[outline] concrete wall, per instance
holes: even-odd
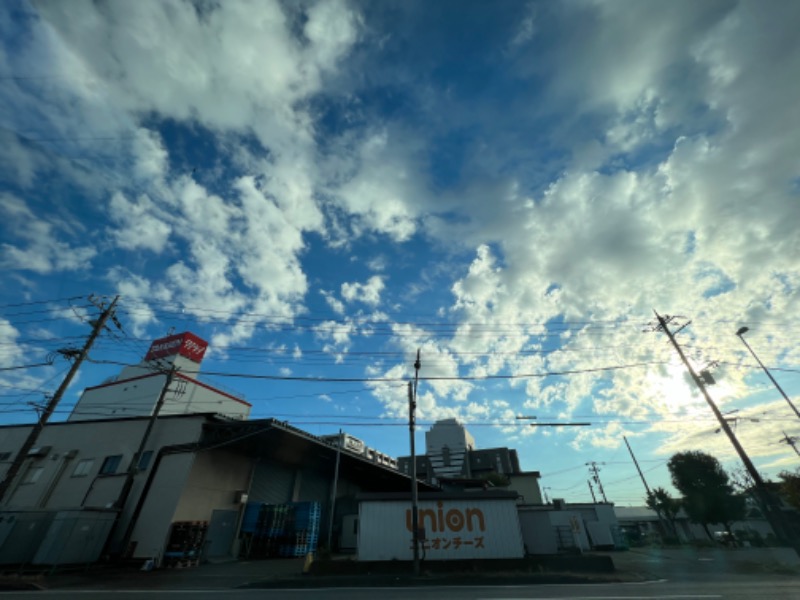
[[[235,502],[235,491],[247,491],[253,465],[252,460],[226,451],[217,449],[198,453],[194,461],[173,516],[173,521],[208,521],[214,509],[237,510],[242,506]]]
[[[99,386],[86,389],[70,415],[69,421],[77,421],[96,420],[106,418],[121,418],[151,415],[153,411],[166,379],[166,375],[149,373],[132,379],[122,380]]]
[[[153,558],[160,562],[164,550],[177,507],[192,468],[195,457],[194,453],[165,455],[157,467],[152,486],[132,533],[130,541],[134,548],[133,557],[140,558]]]
[[[539,555],[544,554],[556,554],[558,551],[558,542],[556,534],[550,520],[549,511],[535,510],[527,510],[521,507],[519,510],[519,517],[523,540],[527,554]]]
[[[590,550],[590,544],[583,520],[583,516],[579,511],[573,510],[552,510],[548,512],[550,518],[551,526],[560,528],[562,533],[567,536],[567,540],[571,542],[582,551],[586,551]]]
[[[508,475],[510,485],[505,489],[519,493],[521,497],[518,502],[521,504],[542,504],[542,497],[539,482],[539,478],[538,474],[530,473],[522,473]]]
[[[147,425],[148,418],[134,419],[53,423],[45,427],[37,443],[38,447],[52,447],[46,456],[31,458],[27,460],[4,500],[3,508],[65,510],[86,507],[101,508],[117,500],[128,469]],[[137,529],[140,538],[146,541],[148,552],[140,556],[150,556],[153,548],[162,548],[184,482],[188,476],[192,461],[190,456],[179,459],[168,457],[163,461]],[[163,418],[155,423],[145,450],[153,453],[147,469],[136,474],[131,491],[112,540],[112,550],[122,550],[115,546],[121,539],[140,495],[155,463],[158,452],[163,446],[193,442],[199,440],[206,417],[198,415],[184,418]],[[30,430],[29,426],[0,427],[0,451],[17,451]],[[113,455],[122,455],[116,474],[103,476],[99,472],[105,458]],[[21,483],[30,469],[42,469],[36,482]],[[84,474],[76,474],[75,469],[83,461],[91,461],[91,468]],[[7,463],[1,466],[4,474],[8,467]]]
[[[67,509],[82,507],[88,493],[106,477],[99,472],[107,456],[122,455],[116,472],[121,473],[128,469],[147,425],[147,418],[109,421],[55,423],[46,425],[35,446],[51,448],[47,456],[28,458],[3,502],[4,507]],[[191,442],[198,439],[205,416],[185,419],[162,419],[155,424],[146,448],[154,452],[164,445]],[[17,452],[30,430],[29,426],[0,427],[0,451]],[[31,483],[22,483],[29,471],[41,469],[38,479]],[[89,469],[83,474],[76,473],[76,469],[82,461],[91,461]],[[7,463],[2,466],[3,475],[8,467]],[[142,472],[137,478],[144,477]]]
[[[123,379],[107,384],[86,389],[69,417],[69,421],[99,420],[105,418],[120,418],[152,415],[166,380],[166,375],[149,373],[129,379]],[[243,419],[249,417],[250,405],[228,393],[216,390],[190,377],[176,376],[171,384],[160,412],[160,417],[175,414],[206,413],[218,413],[234,418]]]
[[[200,383],[177,377],[171,387],[176,391],[168,395],[161,413],[165,415],[172,414],[207,413],[215,413],[224,415],[231,418],[246,419],[250,412],[250,405],[243,401],[231,397],[216,390],[206,387]]]

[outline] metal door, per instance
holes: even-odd
[[[239,512],[235,510],[213,510],[207,534],[207,557],[210,558],[230,556],[235,535],[238,521]]]

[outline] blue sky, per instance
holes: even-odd
[[[406,389],[416,351],[421,349],[420,422],[458,416],[483,447],[517,447],[524,468],[541,471],[551,496],[588,499],[586,461],[600,461],[608,499],[637,505],[643,493],[621,437],[628,436],[653,484],[667,484],[666,459],[678,449],[706,449],[734,468],[738,462],[663,336],[645,332],[655,310],[692,318],[679,337],[697,368],[719,360],[711,393],[724,411],[737,410],[736,434],[768,476],[799,464],[781,434],[800,435],[800,425],[733,333],[746,324],[750,342],[792,397],[800,390],[797,311],[800,280],[798,168],[800,107],[800,43],[795,35],[800,9],[794,2],[464,2],[152,2],[6,2],[0,10],[0,368],[38,363],[87,334],[88,294],[122,295],[118,315],[125,332],[101,339],[87,364],[61,404],[61,419],[83,390],[142,357],[151,338],[189,329],[212,342],[204,370],[230,374],[207,379],[245,393],[257,417],[277,416],[316,434],[347,430],[392,456],[407,454]],[[58,358],[52,366],[0,371],[4,422],[31,421],[44,393],[54,389],[67,365]],[[551,421],[591,421],[592,427],[537,430],[515,420],[521,414]]]

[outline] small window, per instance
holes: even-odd
[[[106,457],[101,467],[100,472],[101,475],[106,475],[115,474],[122,460],[122,455],[112,455],[107,457]]]
[[[94,459],[84,459],[78,462],[73,472],[72,477],[85,477],[90,473],[95,461]]]
[[[40,478],[44,470],[43,467],[38,466],[36,467],[32,467],[28,469],[21,483],[24,484],[33,484],[37,482]]]
[[[151,451],[146,451],[141,454],[137,467],[139,471],[143,471],[147,469],[151,461],[153,452]]]

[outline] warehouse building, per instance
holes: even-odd
[[[201,558],[247,555],[258,550],[265,506],[283,507],[295,517],[302,511],[313,521],[314,530],[303,529],[303,545],[272,537],[268,542],[280,542],[282,553],[299,547],[310,550],[339,541],[344,517],[358,513],[357,494],[409,491],[412,482],[388,463],[341,450],[334,444],[273,419],[247,420],[251,406],[238,395],[209,385],[198,378],[207,343],[189,332],[155,340],[140,365],[125,367],[118,377],[85,390],[67,421],[45,426],[0,505],[0,564],[58,564],[95,561],[104,555],[161,561],[176,556],[194,563]],[[0,425],[0,476],[6,471],[31,430],[32,425]],[[271,555],[271,546],[261,544],[262,555]],[[282,538],[300,533],[287,529]]]

